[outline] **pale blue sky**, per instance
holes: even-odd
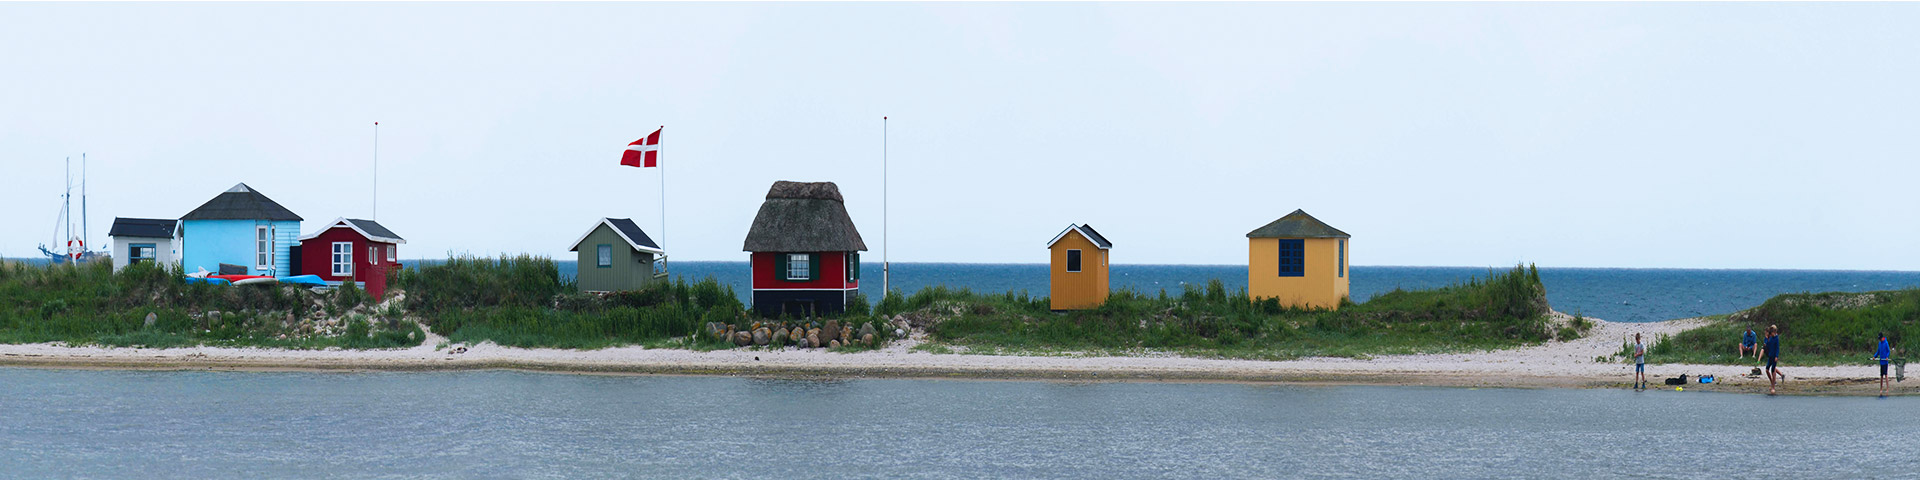
[[[112,217],[178,217],[237,182],[246,182],[305,217],[307,231],[334,217],[370,215],[372,121],[381,121],[380,221],[409,239],[404,257],[523,252],[558,255],[600,216],[628,216],[658,237],[658,172],[617,166],[623,145],[663,124],[669,200],[666,248],[681,260],[744,260],[740,245],[761,198],[773,180],[835,181],[877,260],[881,255],[880,116],[892,116],[892,260],[1043,263],[1043,244],[1070,222],[1091,223],[1115,242],[1115,263],[1245,263],[1245,233],[1299,207],[1352,234],[1355,265],[1506,265],[1520,260],[1548,266],[1884,269],[1920,270],[1920,127],[1920,4],[248,4],[204,4],[0,4],[0,205],[0,256],[26,256],[53,237],[63,157],[90,154],[92,236],[100,244]]]

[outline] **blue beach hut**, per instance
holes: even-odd
[[[182,266],[186,272],[202,270],[219,273],[236,273],[285,277],[291,274],[292,259],[289,254],[290,247],[298,244],[301,217],[242,182],[180,218]]]

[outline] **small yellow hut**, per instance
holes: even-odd
[[[1282,305],[1308,308],[1337,309],[1343,299],[1349,297],[1348,261],[1349,235],[1324,223],[1300,209],[1248,233],[1250,254],[1248,289],[1250,297],[1255,301],[1275,297]]]
[[[1071,224],[1048,243],[1051,258],[1050,277],[1050,309],[1055,310],[1093,309],[1105,302],[1109,294],[1108,253],[1112,244],[1088,225]]]

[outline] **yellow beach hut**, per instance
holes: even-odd
[[[1348,234],[1332,227],[1301,210],[1296,211],[1248,233],[1249,245],[1249,296],[1256,301],[1273,297],[1286,306],[1327,309],[1337,309],[1342,299],[1349,297],[1348,260]]]
[[[1109,294],[1108,254],[1112,244],[1088,225],[1071,224],[1048,243],[1051,258],[1050,275],[1050,309],[1055,310],[1093,309],[1105,302]]]

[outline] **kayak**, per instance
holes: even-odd
[[[251,278],[233,281],[233,285],[277,285],[279,281],[271,277],[266,277],[264,278]]]
[[[326,282],[316,275],[299,275],[278,279],[279,282],[284,283],[308,287],[320,287],[327,286]]]
[[[218,278],[210,278],[188,277],[184,279],[187,284],[208,284],[223,285],[231,283],[227,280]]]
[[[271,276],[251,275],[213,275],[208,277],[209,278],[220,279],[235,283],[246,280],[253,279],[259,279],[263,278],[267,279],[271,279],[275,278]]]

